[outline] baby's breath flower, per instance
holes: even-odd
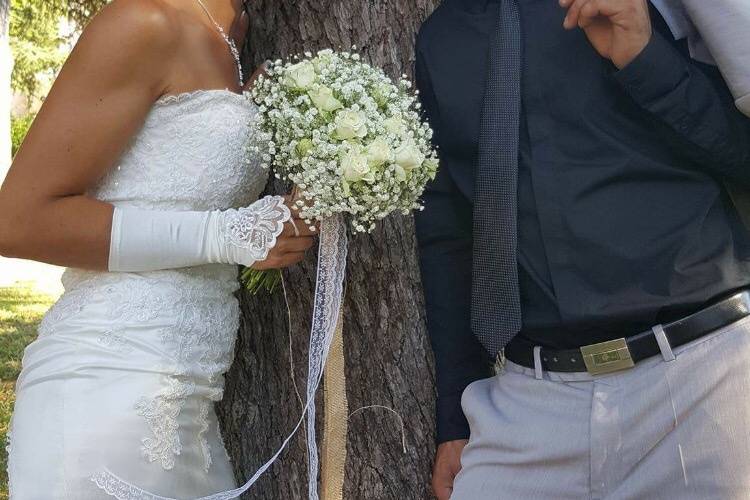
[[[438,164],[437,155],[431,144],[432,129],[420,120],[419,105],[404,74],[395,83],[380,69],[367,65],[356,52],[337,52],[327,49],[314,54],[307,52],[288,61],[275,60],[266,76],[259,79],[249,95],[258,106],[259,121],[252,124],[255,145],[248,149],[248,158],[259,157],[264,168],[273,168],[275,177],[293,183],[300,189],[302,201],[298,201],[299,212],[307,224],[340,213],[347,214],[354,232],[372,232],[376,222],[395,212],[407,214],[423,208],[419,200],[427,182],[434,178]]]

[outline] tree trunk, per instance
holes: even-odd
[[[434,450],[434,381],[432,357],[425,329],[423,300],[411,217],[394,216],[384,221],[372,235],[351,236],[344,318],[344,346],[350,418],[345,473],[344,499],[430,499],[429,477]],[[315,258],[311,255],[304,264],[284,273],[289,306],[288,313],[282,293],[251,295],[241,294],[242,318],[235,362],[228,376],[224,400],[217,408],[238,479],[243,482],[274,453],[299,418],[302,407],[294,383],[303,393],[307,374],[307,350],[315,275]],[[261,0],[251,3],[253,11],[248,53],[254,67],[267,58],[278,58],[324,48],[348,48],[354,44],[368,62],[381,67],[392,76],[412,74],[415,30],[438,2],[434,0]],[[244,498],[258,499],[299,499],[307,497],[307,468],[304,431],[300,432],[277,462]],[[319,425],[324,418],[321,391],[318,392]],[[394,409],[397,415],[381,407],[356,410],[374,404]],[[400,415],[403,419],[406,451],[402,445]]]

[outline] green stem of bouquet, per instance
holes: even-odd
[[[241,279],[246,289],[255,296],[261,291],[265,291],[271,295],[277,289],[281,282],[281,270],[277,269],[263,270],[258,270],[251,268],[245,268],[242,272]]]

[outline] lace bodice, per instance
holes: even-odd
[[[90,193],[93,197],[117,205],[159,210],[213,210],[247,206],[257,199],[267,180],[267,173],[249,152],[256,106],[244,96],[227,90],[201,90],[174,96],[165,97],[157,101],[148,115],[141,130],[136,134],[116,165]],[[64,294],[48,313],[40,328],[40,335],[45,336],[69,316],[80,310],[92,297],[110,295],[114,302],[145,298],[158,305],[170,289],[183,297],[222,297],[229,299],[238,286],[236,266],[220,265],[207,265],[189,268],[142,273],[106,273],[69,269],[63,275]],[[125,318],[113,314],[112,320],[139,319],[127,313]],[[131,311],[122,304],[111,304],[118,311]],[[176,304],[175,297],[169,296],[169,302]]]
[[[247,149],[251,135],[249,125],[258,109],[244,96],[225,90],[203,90],[160,99],[149,113],[141,130],[133,139],[118,163],[91,193],[94,197],[121,206],[181,210],[213,210],[247,205],[257,198],[267,179],[267,175],[257,162],[247,160]]]
[[[143,127],[133,138],[118,162],[90,193],[93,197],[116,205],[161,210],[212,210],[246,206],[257,199],[267,180],[267,173],[248,151],[253,136],[251,127],[258,108],[245,96],[226,90],[199,90],[174,96],[166,96],[157,101],[146,118]],[[205,277],[212,288],[224,289],[236,282],[236,269],[232,266],[213,266],[144,274],[156,279],[164,279],[175,273]],[[111,280],[100,274],[70,268],[62,277],[66,292],[71,292],[83,283],[91,284],[100,275],[102,279]],[[64,304],[68,298],[64,295],[60,301]]]

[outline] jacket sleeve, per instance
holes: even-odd
[[[716,61],[736,100],[736,106],[750,117],[750,4],[745,0],[714,0],[710,2],[703,0],[683,0],[683,4],[691,20],[696,27],[699,34],[708,46],[712,56]]]
[[[692,60],[683,54],[659,32],[654,31],[651,40],[643,51],[627,66],[614,74],[614,78],[637,103],[655,119],[655,132],[665,141],[670,144],[693,164],[726,181],[735,181],[750,187],[750,119],[742,114],[734,105],[733,98],[717,69]]]
[[[438,397],[437,406],[437,443],[469,437],[469,427],[461,407],[461,394],[471,382],[491,375],[491,360],[472,332],[470,326],[470,307],[472,263],[472,207],[470,201],[460,193],[447,170],[442,167],[424,195],[425,210],[416,215],[416,227],[427,313],[427,325],[435,358]],[[416,82],[425,116],[433,128],[435,145],[440,145],[440,115],[422,54],[417,53]]]

